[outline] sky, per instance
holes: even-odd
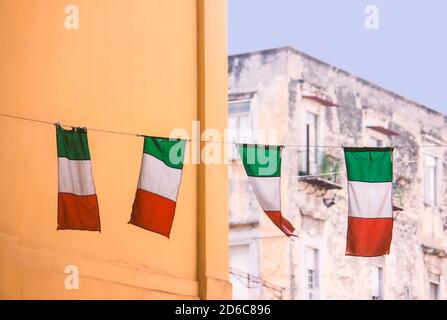
[[[447,0],[372,0],[368,1],[360,0],[228,0],[228,49],[229,55],[284,46],[289,46],[394,92],[416,102],[443,113],[447,115]],[[374,13],[365,9],[371,5],[375,5]],[[365,20],[368,26],[378,26],[378,29],[366,29]]]

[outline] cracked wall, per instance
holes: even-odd
[[[441,297],[447,298],[447,285],[445,276],[447,265],[445,257],[439,257],[439,253],[446,249],[447,153],[435,146],[447,144],[446,117],[439,113],[288,47],[229,56],[229,93],[255,92],[251,110],[255,130],[267,128],[278,130],[278,144],[294,144],[301,145],[305,143],[304,131],[307,111],[319,115],[318,144],[325,146],[367,146],[370,138],[379,139],[385,146],[397,146],[394,152],[394,204],[402,207],[395,221],[390,255],[377,259],[344,256],[347,224],[347,209],[346,178],[344,172],[340,173],[337,183],[343,188],[339,191],[329,190],[323,196],[298,179],[298,169],[306,148],[285,147],[283,151],[282,178],[282,212],[298,230],[300,239],[287,239],[265,218],[249,187],[238,194],[238,201],[230,201],[229,205],[233,218],[243,213],[238,208],[249,200],[254,223],[243,228],[230,227],[230,243],[234,239],[258,242],[259,260],[254,262],[257,275],[283,288],[284,298],[301,299],[308,298],[306,271],[306,247],[319,249],[319,298],[338,299],[370,299],[372,294],[370,282],[374,266],[384,267],[384,299],[426,299],[430,297],[429,286],[430,274],[440,275]],[[439,158],[438,205],[433,207],[424,204],[424,164],[426,155],[433,155]],[[344,160],[341,148],[321,148],[321,154],[340,160],[340,171],[344,171]],[[275,298],[268,290],[259,288],[255,298]],[[390,136],[369,128],[371,126],[379,126],[399,135]],[[324,198],[335,197],[335,204],[328,208],[322,203]],[[247,181],[243,169],[237,176],[232,175],[231,180]],[[309,99],[307,89],[312,88],[316,98]],[[437,249],[423,251],[422,246]],[[325,103],[320,97],[328,97],[329,102]],[[256,239],[250,237],[256,229]],[[237,167],[237,160],[229,169]],[[319,172],[317,166],[312,173]],[[338,106],[326,106],[332,103]]]

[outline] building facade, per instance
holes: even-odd
[[[141,137],[88,130],[88,136],[102,228],[102,232],[70,231],[57,231],[57,155],[54,123],[157,136],[169,136],[174,128],[186,131],[191,139],[192,121],[200,121],[201,129],[211,128],[223,132],[227,124],[226,0],[123,1],[101,0],[32,0],[28,1],[0,0],[0,113],[46,121],[50,124],[32,122],[0,116],[0,299],[210,299],[231,297],[231,285],[228,279],[227,165],[221,164],[207,165],[187,162],[184,167],[170,239],[128,224],[137,185],[143,142]],[[66,286],[67,277],[78,275],[78,287]]]
[[[299,238],[286,238],[263,213],[251,190],[243,167],[235,151],[231,152],[229,174],[230,272],[234,298],[275,299],[447,299],[447,139],[447,120],[446,116],[311,57],[292,48],[286,47],[275,49],[229,56],[229,124],[232,140],[269,144],[283,144],[281,181],[282,193],[282,212],[298,230]],[[334,146],[395,146],[394,157],[393,205],[395,220],[390,254],[382,257],[366,258],[345,256],[347,220],[348,215],[345,166],[342,149]]]

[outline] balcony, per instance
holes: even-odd
[[[302,153],[302,154],[299,158],[299,167],[298,172],[299,180],[308,184],[319,190],[338,190],[343,188],[340,185],[340,159],[324,152],[320,152],[319,150],[310,150]]]

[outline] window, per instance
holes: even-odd
[[[425,183],[424,188],[425,204],[432,206],[436,206],[438,199],[437,200],[438,184],[437,178],[438,172],[438,162],[436,157],[427,155],[425,157],[425,175],[424,179]]]
[[[429,296],[431,300],[440,300],[440,275],[438,274],[429,273]]]
[[[430,299],[433,300],[439,300],[439,285],[438,283],[430,282]]]
[[[371,299],[374,300],[383,300],[383,267],[377,266],[371,266]]]
[[[319,298],[319,250],[317,249],[308,247],[306,253],[306,266],[307,288],[307,298],[310,300],[314,300]]]
[[[231,272],[229,278],[232,285],[233,299],[250,299],[250,284],[247,275],[250,274],[250,247],[247,243],[242,245],[234,245],[230,246],[230,266],[234,272],[232,275]]]
[[[228,122],[228,128],[229,130],[228,139],[231,143],[232,141],[239,142],[252,143],[252,123],[250,115],[250,100],[241,100],[239,101],[232,101],[229,103]],[[230,161],[238,158],[236,147],[232,144],[230,152]]]
[[[307,111],[306,118],[306,123],[304,129],[304,136],[306,140],[305,143],[308,143],[311,147],[308,154],[305,152],[303,152],[303,163],[302,170],[306,174],[310,173],[311,171],[315,171],[320,161],[319,152],[320,150],[313,146],[317,146],[319,141],[319,116],[316,114]]]
[[[374,137],[369,137],[368,146],[371,147],[382,147],[383,143],[382,140],[378,139]]]

